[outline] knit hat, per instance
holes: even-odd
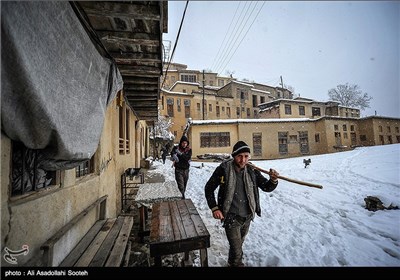
[[[246,152],[250,153],[250,148],[246,143],[242,141],[239,141],[234,145],[232,153],[232,157],[234,157],[239,154],[242,153]]]
[[[186,141],[188,144],[189,146],[189,141],[187,137],[184,135],[183,135],[180,140],[179,144],[180,144],[184,141]]]

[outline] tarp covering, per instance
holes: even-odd
[[[68,2],[18,2],[1,2],[1,122],[3,132],[12,140],[22,142],[27,148],[40,151],[38,168],[49,170],[73,168],[83,160],[89,160],[97,149],[103,127],[106,108],[123,85],[122,78],[114,62],[101,56],[94,45]]]

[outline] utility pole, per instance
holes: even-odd
[[[284,90],[282,89],[284,89],[283,84],[283,80],[281,75],[280,77],[281,81],[282,93],[282,98],[285,98]]]
[[[205,70],[203,70],[203,78],[202,89],[203,97],[202,102],[202,106],[203,120],[205,120],[205,92],[204,88],[205,78]]]

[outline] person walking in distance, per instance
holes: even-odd
[[[261,212],[259,196],[259,189],[265,192],[271,192],[277,187],[278,183],[277,177],[279,173],[273,169],[270,169],[269,179],[263,176],[260,171],[254,169],[247,165],[250,158],[250,148],[244,141],[238,141],[233,148],[232,154],[233,159],[226,160],[217,167],[205,185],[205,198],[214,218],[222,221],[229,244],[228,266],[237,267],[244,266],[242,259],[243,255],[242,246],[249,229],[251,221],[254,219],[255,215],[261,216]],[[218,201],[216,201],[214,192],[218,187]]]
[[[161,150],[160,150],[163,163],[164,165],[165,163],[168,152],[167,148],[165,147],[167,146],[163,146]]]
[[[183,135],[180,140],[179,145],[174,147],[171,152],[171,158],[173,162],[173,166],[175,169],[175,177],[178,187],[183,199],[185,198],[185,193],[187,184],[189,177],[190,159],[191,161],[192,151],[189,146],[189,142],[187,136]]]

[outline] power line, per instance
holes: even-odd
[[[220,53],[221,48],[224,44],[226,38],[229,33],[229,31],[231,27],[238,10],[241,3],[240,1],[236,9],[234,16],[233,16],[227,31],[225,34],[224,38],[221,44],[212,64],[211,69],[213,69],[215,65],[217,59]]]
[[[251,24],[242,38],[242,39],[239,43],[229,59],[226,63],[224,67],[222,68],[220,72],[222,72],[225,68],[232,58],[233,56],[236,52],[238,48],[239,47],[246,36],[248,32],[254,23],[256,19],[261,11],[265,3],[264,1],[260,9],[257,14],[253,20]]]
[[[245,6],[244,6],[240,15],[236,22],[231,34],[230,35],[227,43],[223,52],[221,55],[220,59],[217,64],[215,68],[217,69],[215,70],[219,69],[224,62],[225,58],[232,48],[232,43],[235,39],[242,24],[248,12],[251,5],[251,3],[247,2],[246,2]],[[243,11],[246,7],[248,3],[248,6],[245,12]]]

